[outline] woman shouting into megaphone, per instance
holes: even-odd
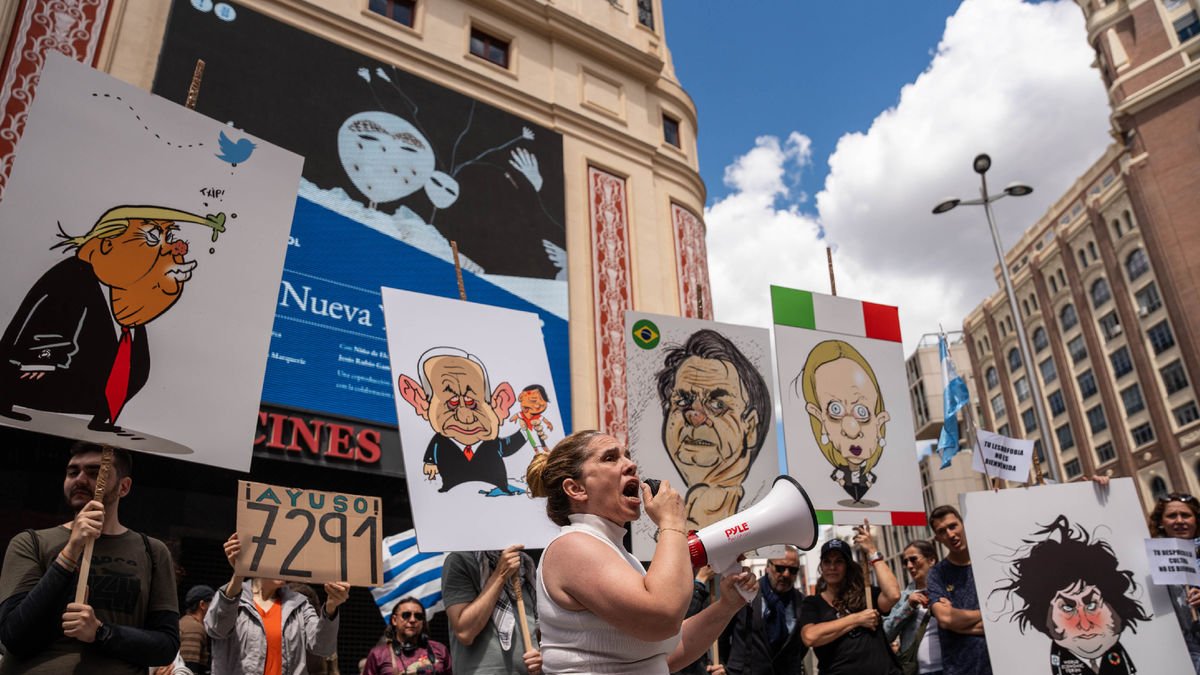
[[[755,587],[755,579],[748,572],[727,576],[721,583],[721,599],[691,618],[684,619],[692,594],[693,577],[687,543],[684,501],[666,480],[655,494],[638,477],[637,466],[614,437],[595,431],[579,431],[562,440],[548,453],[537,455],[526,472],[531,496],[547,496],[547,515],[563,528],[546,549],[538,569],[538,608],[542,637],[543,670],[547,673],[608,673],[664,675],[696,660],[711,644],[745,602],[735,586]],[[638,518],[642,507],[659,528],[658,542],[649,572],[622,546],[626,524]]]

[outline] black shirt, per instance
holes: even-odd
[[[881,626],[873,631],[857,627],[844,635],[822,646],[813,648],[821,675],[900,675],[901,671],[895,656],[885,638]],[[806,625],[833,621],[839,618],[837,611],[818,594],[804,597],[801,604],[799,622],[802,628]],[[880,589],[872,588],[872,595],[877,607]]]

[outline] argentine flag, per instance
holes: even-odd
[[[939,337],[939,348],[944,394],[944,420],[937,448],[942,458],[941,468],[944,469],[950,465],[952,457],[960,450],[957,412],[969,404],[969,395],[965,381],[957,372],[949,351],[946,336],[942,333]]]
[[[390,619],[392,610],[400,599],[409,596],[414,596],[420,599],[429,617],[444,608],[441,589],[441,572],[446,553],[422,553],[417,550],[415,531],[411,529],[383,539],[384,556],[384,585],[370,589],[386,623]]]

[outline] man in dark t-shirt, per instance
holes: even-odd
[[[927,593],[931,610],[937,620],[944,675],[991,675],[992,671],[983,630],[983,624],[965,532],[960,514],[953,506],[938,506],[930,515],[929,522],[937,541],[948,549],[947,557],[932,567],[927,577]]]
[[[102,455],[97,446],[77,442],[67,465],[64,494],[76,516],[70,523],[49,529],[19,533],[10,541],[0,576],[0,640],[8,651],[0,666],[0,675],[68,673],[145,675],[148,668],[172,663],[179,649],[178,611],[173,562],[164,543],[123,527],[118,519],[119,501],[130,492],[132,461],[127,451],[117,450],[102,502],[93,498]],[[74,603],[77,573],[88,540],[95,540],[86,603]]]

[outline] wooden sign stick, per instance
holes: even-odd
[[[89,539],[86,543],[79,564],[77,584],[74,603],[83,604],[86,600],[88,580],[95,539]],[[101,463],[96,480],[94,495],[93,499],[103,502],[103,498],[113,459],[113,449],[105,445],[102,450],[102,456]]]
[[[871,591],[870,576],[871,572],[870,568],[871,564],[868,559],[864,557],[861,563],[863,571],[863,575],[866,606],[868,610],[874,609],[874,601]]]
[[[828,269],[830,281],[831,295],[837,296],[836,283],[833,264],[831,247],[826,247]]]
[[[520,574],[515,574],[512,579],[516,604],[520,621],[520,626],[526,652],[532,651],[533,647],[525,608],[523,601],[523,594],[520,579]]]
[[[457,244],[456,240],[451,240],[450,243],[452,251],[456,277],[460,300],[466,301],[467,300]]]
[[[200,86],[205,67],[205,62],[198,59],[196,63],[191,81],[188,88],[187,96],[185,106],[189,109],[194,110],[197,102]]]

